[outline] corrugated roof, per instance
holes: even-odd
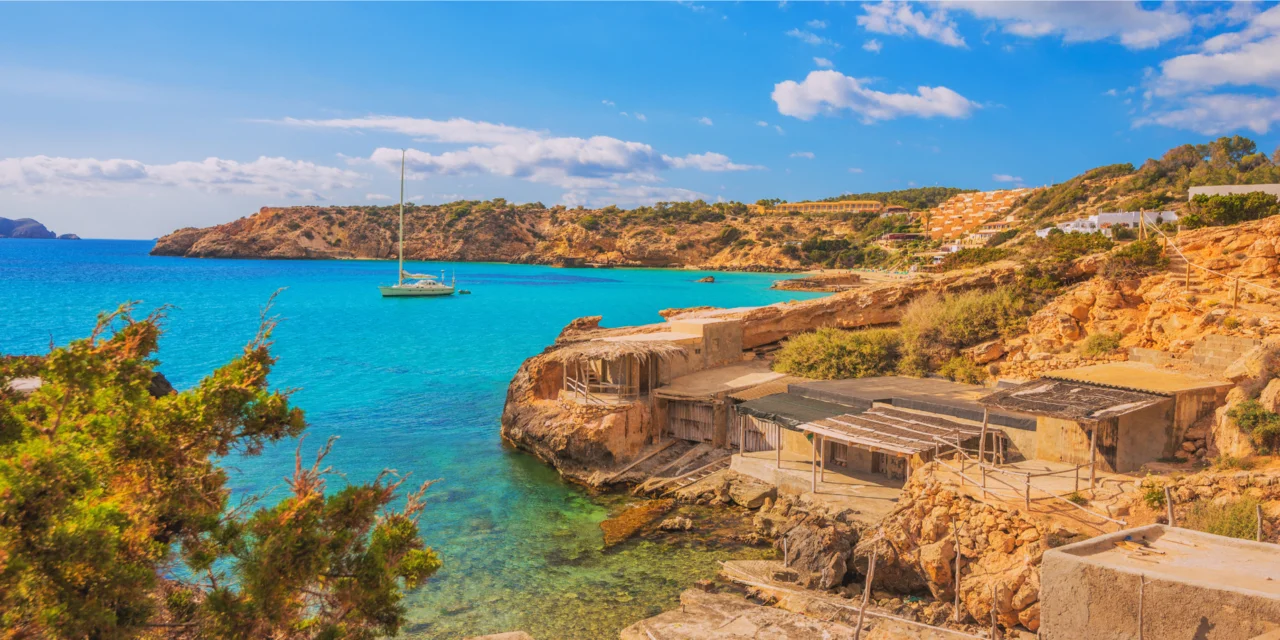
[[[935,416],[919,414],[887,407],[876,407],[860,414],[847,414],[816,420],[800,425],[798,429],[822,435],[856,446],[908,455],[912,455],[932,450],[940,443],[955,444],[957,440],[962,441],[978,437],[981,432],[980,427]]]
[[[1042,379],[993,393],[979,401],[985,406],[1082,422],[1093,423],[1139,411],[1168,400],[1167,396],[1151,393],[1065,380]]]
[[[1126,361],[1102,364],[1055,371],[1044,374],[1045,378],[1074,381],[1100,386],[1171,396],[1181,392],[1230,386],[1231,382],[1161,368],[1147,363]]]

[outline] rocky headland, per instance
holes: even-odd
[[[762,271],[794,271],[813,263],[796,245],[810,236],[866,234],[864,218],[751,216],[743,205],[688,205],[637,214],[611,207],[597,210],[510,204],[499,200],[407,207],[405,217],[405,258],[435,261],[490,261],[568,266],[692,267],[721,270]],[[250,216],[209,228],[182,228],[159,239],[151,254],[209,258],[350,259],[392,259],[396,254],[398,207],[307,207],[265,208]]]
[[[23,239],[52,239],[75,240],[80,238],[75,234],[57,234],[47,228],[41,223],[33,219],[27,218],[11,219],[0,217],[0,239],[6,238]]]

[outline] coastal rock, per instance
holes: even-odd
[[[715,281],[714,276],[708,276],[695,280],[696,283],[714,283]]]
[[[671,532],[688,531],[693,529],[693,522],[690,518],[682,516],[677,516],[662,521],[658,526],[659,530]]]
[[[781,551],[785,546],[787,566],[805,574],[805,583],[809,588],[822,589],[831,589],[843,583],[849,569],[849,560],[859,533],[848,524],[821,518],[796,523],[773,545]]]
[[[514,631],[481,636],[475,636],[465,640],[535,640],[532,636],[523,631]]]
[[[58,236],[49,230],[42,224],[35,220],[28,218],[11,219],[0,217],[0,238],[29,239],[53,239]]]
[[[776,499],[777,493],[776,486],[764,482],[753,477],[738,473],[733,473],[729,480],[728,495],[733,503],[748,509],[758,509],[768,500]]]

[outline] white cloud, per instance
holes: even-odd
[[[603,99],[602,104],[610,107],[614,107],[617,105],[612,101],[607,99]]]
[[[877,4],[863,4],[864,14],[857,17],[857,23],[868,31],[894,35],[905,35],[912,34],[953,47],[966,47],[964,39],[959,35],[955,23],[948,18],[944,10],[937,9],[927,13],[913,11],[910,3],[884,0]]]
[[[725,155],[713,152],[708,152],[700,154],[689,154],[683,157],[662,156],[664,160],[673,168],[678,169],[691,168],[709,172],[740,171],[766,169],[762,166],[741,164],[734,163]]]
[[[571,207],[576,206],[596,207],[612,204],[627,206],[651,205],[658,202],[705,200],[710,199],[707,194],[692,190],[680,188],[638,185],[594,191],[588,190],[570,190],[561,197],[561,203]]]
[[[756,125],[760,127],[768,127],[769,123],[765,121],[761,120],[756,122]]]
[[[1245,128],[1260,134],[1267,134],[1272,127],[1280,123],[1280,97],[1239,94],[1190,95],[1176,106],[1168,107],[1136,120],[1134,126],[1154,124],[1193,131],[1207,135],[1217,135]]]
[[[862,48],[867,51],[878,54],[882,50],[883,46],[879,40],[875,39],[870,39],[863,44]]]
[[[1114,97],[1119,95],[1119,93],[1116,89],[1112,88],[1104,92],[1103,95]]]
[[[354,171],[283,158],[262,157],[247,163],[211,157],[201,161],[182,161],[169,164],[147,164],[137,160],[51,157],[39,156],[0,159],[0,190],[29,194],[63,193],[81,196],[108,196],[132,193],[141,188],[165,187],[218,194],[269,196],[305,200],[324,200],[323,191],[351,188],[365,181],[364,176]]]
[[[816,46],[825,45],[830,45],[839,48],[838,44],[811,32],[794,28],[784,33],[785,35],[796,38],[808,44]]]
[[[833,68],[834,64],[831,60],[821,57],[814,57],[813,60],[815,65],[821,68]]]
[[[639,113],[635,113],[634,116],[636,119],[642,122],[647,122],[647,117],[643,114]]]
[[[813,29],[824,29],[828,26],[826,22],[822,20],[815,19],[807,22],[806,23],[807,26]]]
[[[790,154],[790,157],[793,158],[814,159],[816,155],[812,152],[806,151],[798,151]]]
[[[394,200],[394,197],[389,195],[376,193],[365,193],[365,199],[369,201],[387,201]]]
[[[1149,112],[1134,121],[1134,127],[1154,124],[1214,135],[1240,129],[1248,129],[1260,134],[1267,133],[1280,119],[1280,23],[1280,6],[1274,6],[1266,11],[1254,14],[1243,28],[1220,34],[1204,42],[1198,52],[1183,54],[1162,62],[1158,71],[1151,71],[1146,82],[1144,111]]]
[[[1109,1],[1105,2],[1084,2],[1058,1],[1049,2],[943,2],[944,6],[967,12],[979,18],[995,20],[1005,33],[1026,38],[1060,36],[1066,43],[1089,42],[1114,39],[1129,49],[1150,49],[1189,33],[1193,27],[1193,19],[1178,10],[1177,3],[1166,3],[1148,10],[1136,2]]]
[[[1160,95],[1211,88],[1226,85],[1246,86],[1258,85],[1275,89],[1280,87],[1280,6],[1276,6],[1256,16],[1243,30],[1221,34],[1204,42],[1201,52],[1181,55],[1161,63],[1159,76],[1154,85],[1155,92]]]
[[[713,126],[713,121],[708,117],[703,116],[697,119],[698,123],[705,126]]]
[[[781,114],[807,120],[821,113],[833,114],[846,109],[856,114],[866,123],[906,116],[962,118],[981,106],[947,87],[919,86],[916,93],[886,93],[866,88],[860,80],[832,70],[810,72],[802,82],[786,81],[776,84],[772,96]]]
[[[993,174],[992,179],[997,182],[1008,183],[1023,183],[1023,178],[1007,174]]]
[[[848,172],[852,174],[861,174],[864,172],[862,168],[858,168],[854,167],[855,168],[850,168],[849,167]]]
[[[544,137],[546,133],[517,127],[459,118],[444,120],[392,116],[372,115],[361,118],[329,119],[320,120],[288,118],[271,122],[292,126],[310,128],[323,128],[358,131],[383,131],[402,134],[424,142],[467,144],[517,144],[534,142]]]
[[[628,117],[629,115],[626,111],[622,111],[619,115],[620,115],[623,117]]]
[[[783,128],[779,125],[774,125],[774,128],[779,135],[785,135],[785,132]]]

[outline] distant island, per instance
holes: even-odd
[[[11,219],[0,217],[0,239],[8,238],[21,239],[49,239],[76,240],[81,239],[75,234],[56,234],[41,223],[33,219],[27,218]]]

